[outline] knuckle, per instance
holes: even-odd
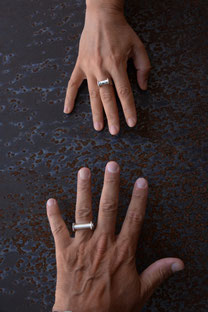
[[[90,184],[88,180],[80,180],[79,183],[79,192],[84,192],[82,193],[90,192]]]
[[[102,91],[102,98],[105,102],[109,102],[112,101],[112,96],[111,92],[104,91],[103,93]]]
[[[64,229],[64,225],[62,224],[57,224],[59,225],[55,225],[52,231],[53,235],[55,236],[60,235],[63,231]]]
[[[93,117],[92,115],[93,121],[93,123],[98,122],[102,123],[102,114],[100,112],[96,112],[94,109],[92,112]]]
[[[99,95],[99,94],[98,90],[92,89],[90,91],[89,89],[90,98],[93,99],[97,99]]]
[[[118,66],[122,63],[123,63],[123,58],[121,54],[112,54],[110,57],[111,63],[117,67]]]
[[[125,105],[123,107],[124,116],[125,114],[126,118],[132,117],[135,118],[136,116],[135,107],[132,107]]]
[[[80,218],[86,218],[90,216],[91,212],[91,208],[87,206],[83,206],[77,209],[77,216]]]
[[[114,214],[117,210],[117,202],[114,200],[110,201],[105,201],[103,202],[101,208],[102,206],[102,211],[106,214]]]
[[[106,184],[111,184],[111,187],[117,187],[118,183],[118,177],[116,176],[114,176],[111,174],[105,177],[105,181],[104,182],[108,183]]]
[[[102,112],[101,112],[95,108],[92,108],[93,121],[100,121],[100,118],[102,121]]]
[[[130,211],[126,214],[128,215],[126,216],[129,222],[134,224],[139,225],[143,222],[144,215],[140,213],[134,211]]]
[[[75,79],[70,79],[68,83],[68,88],[74,88],[78,87],[77,82]]]
[[[160,284],[168,277],[167,272],[166,272],[161,268],[159,268],[158,281],[159,285]]]
[[[138,201],[142,202],[146,201],[147,197],[147,196],[146,192],[140,190],[136,190],[133,192],[133,196],[135,196],[136,200],[140,200]]]
[[[118,91],[118,95],[123,98],[128,98],[131,94],[131,92],[130,88],[123,86],[124,87],[119,87]]]

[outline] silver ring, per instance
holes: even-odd
[[[90,223],[80,224],[73,223],[72,226],[72,231],[76,232],[74,231],[78,230],[83,230],[88,229],[93,230],[95,226],[93,222],[91,221]]]
[[[108,77],[107,79],[99,81],[97,81],[97,83],[98,87],[102,87],[104,85],[112,85],[112,83],[110,79]]]

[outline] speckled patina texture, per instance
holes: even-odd
[[[127,1],[126,14],[129,21],[146,45],[152,64],[152,69],[148,92],[141,92],[137,86],[133,66],[128,67],[138,113],[139,124],[133,129],[127,128],[121,111],[121,133],[116,137],[111,137],[106,127],[100,134],[93,131],[88,92],[86,84],[81,87],[74,112],[66,118],[62,112],[66,86],[76,60],[80,34],[83,26],[85,6],[84,0],[53,1],[45,0],[1,0],[0,5],[0,144],[0,185],[1,211],[0,245],[0,312],[49,312],[53,303],[55,284],[55,269],[54,246],[45,211],[45,203],[48,197],[57,197],[65,219],[69,225],[74,219],[74,208],[76,192],[76,172],[82,166],[88,166],[93,173],[94,214],[96,218],[105,165],[108,160],[117,160],[121,167],[121,190],[118,223],[118,231],[125,215],[134,181],[139,176],[147,177],[150,185],[149,203],[137,255],[138,270],[140,271],[155,260],[168,256],[180,256],[186,264],[185,271],[176,275],[159,288],[143,311],[148,312],[164,311],[203,312],[208,310],[207,298],[208,290],[207,259],[207,227],[208,223],[207,208],[207,127],[208,123],[207,88],[207,45],[207,0],[145,1]]]

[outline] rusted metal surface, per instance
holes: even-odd
[[[139,124],[133,129],[127,128],[121,111],[121,133],[116,137],[110,136],[106,127],[100,134],[93,131],[88,93],[86,83],[81,87],[74,112],[66,118],[62,112],[66,85],[76,60],[79,38],[84,22],[84,0],[50,1],[20,1],[2,0],[0,4],[1,45],[0,50],[1,63],[0,68],[0,145],[1,246],[0,263],[0,312],[20,311],[25,312],[50,311],[53,302],[55,283],[55,268],[54,247],[45,212],[45,203],[48,197],[57,197],[67,224],[74,222],[74,209],[76,190],[76,172],[82,166],[87,166],[92,170],[94,202],[93,212],[96,219],[99,196],[102,185],[104,166],[109,159],[118,161],[122,170],[118,230],[125,215],[134,180],[140,176],[148,177],[150,187],[149,202],[141,239],[138,245],[137,261],[139,271],[157,259],[167,256],[180,256],[186,264],[185,271],[176,275],[159,288],[145,308],[144,312],[167,311],[207,311],[207,191],[207,65],[207,2],[202,0],[177,1],[128,1],[126,12],[129,21],[146,45],[153,66],[148,92],[141,92],[137,86],[133,68],[130,64],[129,72],[137,106]]]

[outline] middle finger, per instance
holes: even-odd
[[[101,100],[102,100],[103,105],[106,115],[108,123],[109,130],[112,135],[117,135],[120,129],[119,120],[118,110],[115,96],[114,89],[112,85],[104,85],[100,87],[99,86]],[[102,78],[97,80],[100,81],[106,79],[106,75],[104,74],[98,76],[98,77]]]
[[[95,130],[99,131],[103,129],[104,124],[103,117],[103,109],[102,102],[100,97],[99,88],[97,85],[97,83],[95,77],[89,75],[87,78],[89,94],[90,95],[90,99],[92,114],[93,122]]]
[[[119,190],[120,170],[119,166],[116,162],[112,161],[107,164],[105,171],[104,182],[104,184],[101,196],[99,209],[97,229],[96,230],[100,233],[105,233],[113,235],[115,234],[115,230],[117,211],[118,206]]]

